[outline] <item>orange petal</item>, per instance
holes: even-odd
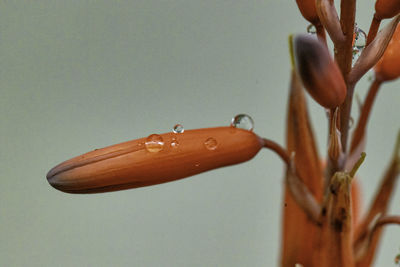
[[[329,191],[324,206],[322,228],[323,233],[322,246],[323,254],[322,254],[320,266],[329,267],[353,267],[354,265],[352,231],[352,211],[351,186],[352,178],[348,173],[338,172],[332,177],[329,187]]]
[[[398,24],[396,30],[391,39],[382,57],[375,67],[375,71],[377,78],[383,81],[388,81],[396,79],[400,76],[400,27]]]
[[[293,71],[289,99],[289,106],[287,122],[287,144],[289,153],[295,152],[295,163],[296,171],[299,177],[308,188],[315,198],[320,202],[322,198],[323,187],[322,172],[314,138],[310,123],[303,89],[300,80]],[[297,263],[307,266],[319,266],[312,263],[316,254],[315,247],[318,246],[320,229],[311,221],[292,197],[286,185],[285,189],[283,219],[283,227],[282,232],[283,236],[281,266],[293,266]]]

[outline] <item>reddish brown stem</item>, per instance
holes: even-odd
[[[361,113],[356,127],[353,134],[352,139],[350,150],[350,152],[353,152],[364,138],[370,114],[378,92],[381,84],[381,81],[375,79],[371,85],[364,103],[362,107]]]
[[[368,34],[367,38],[366,45],[367,46],[373,41],[376,36],[377,32],[378,32],[381,21],[381,20],[376,18],[375,15],[374,16],[371,23]]]
[[[388,224],[399,224],[400,226],[400,216],[386,216],[382,218],[381,218],[377,223],[374,229],[374,230],[378,229],[378,228]]]
[[[287,150],[275,142],[265,138],[263,138],[264,144],[263,148],[264,147],[270,149],[278,154],[283,161],[288,165],[290,164],[290,157],[288,154]]]
[[[348,75],[351,69],[352,59],[352,50],[353,38],[355,23],[355,16],[356,0],[341,0],[341,16],[340,20],[342,27],[343,32],[345,36],[345,40],[342,44],[335,46],[336,50],[335,57],[338,64],[341,70],[344,80],[348,82]],[[347,145],[347,139],[349,127],[348,128],[353,95],[354,88],[355,84],[350,84],[347,82],[347,94],[346,98],[344,102],[340,107],[340,126],[342,146],[344,151],[346,151]]]

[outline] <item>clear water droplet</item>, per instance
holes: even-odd
[[[366,41],[367,37],[365,32],[360,28],[357,25],[355,28],[355,34],[354,47],[358,48],[360,50],[364,49],[364,48],[366,45]]]
[[[184,132],[184,128],[183,125],[179,124],[176,124],[173,128],[173,132],[176,133],[182,133]]]
[[[354,32],[353,49],[353,60],[356,61],[363,50],[365,48],[366,42],[367,37],[365,32],[360,28],[359,28],[356,23]]]
[[[172,138],[170,146],[173,148],[177,148],[179,145],[179,143],[177,139],[176,138]]]
[[[310,34],[316,34],[317,31],[316,30],[315,26],[312,24],[311,24],[307,26],[307,32]]]
[[[164,146],[164,142],[162,137],[160,135],[156,134],[151,134],[153,135],[148,136],[145,142],[145,146],[147,151],[152,152],[158,152],[162,150]]]
[[[213,138],[213,137],[209,137],[211,138],[206,139],[204,143],[205,147],[209,150],[215,150],[217,148],[218,144],[216,140],[216,139]]]
[[[353,127],[354,123],[354,118],[352,117],[350,117],[349,122],[349,128],[351,129]]]
[[[231,121],[231,126],[237,128],[244,129],[250,131],[252,131],[254,127],[254,122],[252,118],[248,115],[244,114],[237,114]]]

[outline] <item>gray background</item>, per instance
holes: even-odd
[[[231,117],[238,113],[250,113],[256,124],[255,132],[283,144],[289,69],[287,34],[303,32],[308,24],[300,15],[294,1],[283,0],[243,1],[154,1],[12,1],[2,0],[0,7],[0,266],[276,266],[278,262],[282,189],[282,162],[272,153],[264,149],[251,162],[217,170],[172,183],[133,190],[93,195],[70,195],[55,190],[48,185],[45,176],[49,169],[60,162],[93,149],[155,133],[170,131],[175,123],[180,122],[188,129],[228,125]],[[370,198],[392,152],[395,136],[400,124],[399,113],[400,81],[384,85],[371,118],[367,160],[359,172],[365,192],[364,199]],[[386,231],[378,259],[378,266],[394,266],[394,256],[400,252],[400,229],[391,227]],[[309,101],[321,152],[326,149],[326,121],[323,109]],[[372,13],[373,1],[359,1],[358,24],[367,31]],[[399,214],[400,192],[396,193],[392,212]],[[365,78],[356,90],[362,97],[369,82]]]

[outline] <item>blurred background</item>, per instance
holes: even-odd
[[[171,183],[125,191],[91,195],[72,195],[57,191],[48,184],[45,176],[49,169],[62,161],[94,149],[156,133],[170,132],[174,124],[181,123],[187,129],[229,125],[231,118],[238,113],[247,113],[255,120],[255,133],[284,144],[286,107],[290,68],[287,44],[287,34],[306,32],[307,23],[301,16],[294,1],[143,0],[127,1],[86,0],[60,1],[5,1],[0,6],[0,266],[277,266],[279,258],[283,164],[271,151],[263,150],[250,162],[209,172]],[[384,85],[379,95],[370,122],[366,160],[359,172],[364,192],[364,204],[368,204],[392,153],[396,134],[400,126],[400,81]],[[394,257],[400,252],[400,230],[394,226],[386,229],[376,266],[394,266]],[[325,155],[327,127],[324,109],[309,101],[321,155]],[[374,1],[358,1],[358,26],[367,31],[372,17]],[[363,98],[370,82],[366,76],[355,90]],[[396,193],[391,212],[400,214],[400,192]],[[359,116],[354,108],[353,117]]]

